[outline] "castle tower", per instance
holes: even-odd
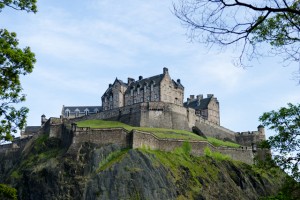
[[[265,131],[265,130],[263,125],[259,125],[257,128],[259,133],[259,139],[260,141],[265,140],[266,140]]]
[[[41,125],[43,125],[47,120],[45,115],[43,114],[41,117]]]

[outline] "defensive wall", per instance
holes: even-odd
[[[155,150],[170,151],[182,146],[182,145],[185,140],[175,139],[167,139],[159,138],[151,133],[134,130],[130,132],[122,128],[116,128],[94,129],[87,127],[78,127],[73,122],[72,126],[68,123],[61,123],[61,119],[57,118],[50,118],[40,129],[39,133],[49,134],[50,137],[60,138],[64,147],[70,147],[69,153],[79,144],[86,142],[103,145],[112,144],[116,144],[123,148],[139,148],[148,147]],[[226,147],[216,147],[206,141],[201,141],[191,140],[190,143],[192,148],[191,153],[198,156],[204,155],[204,150],[207,146],[214,152],[219,152],[223,154],[228,155],[234,160],[238,160],[249,164],[253,164],[254,153],[251,147],[232,148]],[[15,140],[12,144],[0,145],[0,153],[16,152],[20,152],[31,138],[31,137]]]
[[[182,106],[170,103],[160,102],[143,102],[145,103],[134,104],[132,105],[105,111],[98,113],[77,118],[70,119],[71,122],[75,122],[83,120],[97,119],[101,119],[119,121],[133,126],[144,127],[168,128],[173,129],[186,130],[191,131],[193,126],[197,126],[205,135],[222,139],[226,138],[230,138],[231,140],[235,140],[235,132],[210,122],[200,117],[195,114],[195,110],[191,108],[186,108]]]
[[[123,128],[94,129],[87,127],[77,127],[73,124],[72,128],[74,136],[72,140],[72,145],[76,146],[78,144],[84,142],[89,142],[102,145],[111,144],[117,144],[124,148],[141,148],[148,147],[153,150],[172,151],[177,148],[182,146],[182,145],[185,140],[175,139],[165,139],[159,138],[153,134],[148,132],[144,132],[136,130],[129,132]],[[206,141],[201,141],[191,140],[193,141],[188,141],[192,146],[191,152],[193,155],[200,156],[204,155],[204,150],[207,146],[214,152],[219,152],[226,155],[230,156],[234,160],[238,160],[249,164],[253,164],[254,153],[251,147],[232,148],[226,147],[216,147]]]
[[[116,144],[120,146],[122,148],[127,148],[132,146],[132,138],[130,133],[126,130],[122,128],[118,128],[98,129],[91,129],[88,127],[81,128],[74,126],[72,127],[73,133],[72,144],[80,143],[85,142],[89,142],[102,145],[107,144]]]
[[[253,149],[250,147],[233,148],[227,147],[216,147],[206,141],[198,141],[194,140],[188,141],[191,146],[191,154],[198,156],[204,156],[204,150],[207,146],[211,151],[221,153],[230,156],[234,160],[242,161],[248,164],[253,164],[254,154]],[[156,137],[153,133],[143,132],[137,130],[133,130],[133,141],[132,148],[141,148],[148,147],[155,150],[172,151],[177,148],[181,147],[186,140],[174,139],[164,139]]]

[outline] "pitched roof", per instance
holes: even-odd
[[[189,102],[184,102],[184,107],[187,107],[192,108],[196,110],[203,110],[208,108],[208,105],[211,100],[212,97],[207,97],[209,98],[204,98],[199,101],[198,99],[194,99],[192,100],[188,103]]]
[[[125,83],[121,80],[117,78],[116,78],[113,84],[111,84],[110,84],[108,88],[102,96],[102,97],[112,92],[113,85],[116,85],[114,84],[118,82],[120,85],[121,85],[125,87],[128,87],[128,84]]]
[[[142,89],[145,85],[149,86],[153,83],[155,84],[159,84],[162,80],[164,76],[164,74],[160,74],[158,75],[157,75],[150,77],[139,80],[138,80],[131,82],[126,91],[125,94],[128,93],[130,93],[130,89],[133,88],[137,88],[139,85]]]
[[[95,112],[96,109],[98,109],[98,111],[102,111],[102,106],[63,106],[63,113],[67,110],[71,111],[70,112],[70,113],[74,113],[76,110],[77,109],[78,109],[80,113],[84,113],[87,108],[89,112]]]

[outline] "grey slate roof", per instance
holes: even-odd
[[[109,88],[108,86],[108,88],[105,92],[102,97],[108,95],[106,94],[110,94],[112,92],[112,88],[114,84],[115,85],[116,82],[118,82],[123,86],[127,87],[128,85],[121,80],[120,81],[117,77],[114,82]]]
[[[94,112],[96,108],[97,109],[98,109],[99,112],[102,111],[102,106],[63,106],[63,111],[64,113],[67,109],[70,110],[70,113],[75,113],[75,110],[78,109],[80,113],[84,113],[85,111],[86,108],[87,110],[88,108],[89,112]]]
[[[192,108],[196,110],[203,110],[208,108],[208,105],[212,97],[208,97],[208,98],[201,99],[200,102],[196,99],[192,100],[188,103],[189,102],[184,102],[184,107],[187,107]]]
[[[134,88],[138,88],[136,87],[140,86],[142,90],[145,85],[150,86],[153,82],[156,85],[160,83],[162,80],[164,76],[164,74],[160,74],[158,75],[146,78],[139,80],[133,81],[128,87],[128,88],[125,93],[126,95],[126,93],[130,93],[130,89]]]

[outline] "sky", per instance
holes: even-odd
[[[173,14],[171,0],[154,0],[150,1],[132,0],[123,1],[111,0],[90,0],[84,1],[78,0],[52,1],[38,0],[38,14],[28,13],[5,8],[0,14],[0,28],[5,28],[12,32],[16,32],[21,47],[29,46],[36,56],[37,61],[32,73],[23,77],[21,81],[27,100],[23,105],[30,109],[27,121],[27,125],[40,125],[40,118],[43,113],[48,117],[60,117],[62,106],[101,105],[101,97],[110,83],[114,81],[116,77],[126,82],[128,77],[137,79],[141,74],[144,78],[163,73],[163,67],[168,67],[172,80],[180,79],[185,88],[185,100],[189,95],[212,94],[220,101],[220,109],[221,125],[234,131],[255,131],[259,123],[258,118],[265,112],[278,109],[290,103],[300,103],[300,87],[292,74],[299,69],[299,63],[293,63],[288,66],[283,66],[280,58],[270,57],[265,57],[251,63],[253,67],[245,68],[233,66],[233,59],[240,54],[231,47],[221,51],[216,48],[208,49],[202,44],[195,42],[191,42],[187,36],[187,30]],[[267,136],[274,133],[267,130]]]

